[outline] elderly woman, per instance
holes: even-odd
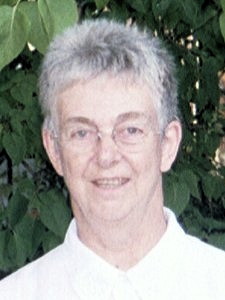
[[[40,101],[45,118],[43,129],[43,143],[56,172],[63,177],[69,191],[74,218],[68,229],[64,243],[35,262],[30,264],[2,281],[0,285],[0,298],[5,300],[14,299],[55,299],[84,299],[125,300],[140,299],[146,300],[155,299],[225,300],[225,254],[221,251],[209,246],[185,234],[179,226],[173,213],[163,206],[162,173],[169,170],[176,156],[181,138],[181,127],[178,116],[177,103],[177,88],[173,73],[174,66],[173,60],[157,39],[149,33],[139,31],[136,27],[129,27],[104,20],[84,22],[69,29],[53,41],[45,57],[40,78]]]

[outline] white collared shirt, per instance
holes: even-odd
[[[165,209],[167,220],[167,230],[158,243],[139,263],[126,272],[120,271],[105,261],[78,240],[75,219],[71,222],[66,235],[64,243],[36,261],[29,264],[0,282],[0,299],[9,300],[112,300],[217,300],[225,300],[225,252],[205,244],[197,239],[185,234],[178,224],[174,215],[170,210]]]

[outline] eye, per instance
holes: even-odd
[[[71,128],[66,132],[66,136],[68,140],[87,140],[91,138],[94,134],[94,131],[90,129],[84,128]]]
[[[91,138],[93,136],[94,132],[92,130],[84,129],[78,129],[80,130],[75,130],[70,133],[70,139],[82,140],[86,140]]]
[[[81,139],[86,137],[88,134],[88,130],[80,129],[82,130],[78,130],[74,133],[74,137],[76,137],[81,138]]]
[[[117,138],[122,141],[125,142],[131,143],[135,143],[139,141],[144,135],[144,130],[142,126],[138,125],[128,124],[129,125],[121,126],[121,127],[117,129]]]
[[[141,134],[142,132],[143,131],[139,128],[135,127],[128,127],[124,130],[126,130],[128,134],[133,135]]]

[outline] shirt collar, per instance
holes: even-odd
[[[81,299],[102,299],[106,300],[111,299],[111,295],[113,290],[121,280],[126,280],[138,295],[137,299],[148,299],[153,290],[162,289],[160,283],[168,281],[168,278],[163,279],[164,274],[168,274],[168,270],[172,270],[177,256],[174,254],[179,246],[180,237],[184,235],[183,231],[178,224],[174,215],[169,209],[165,209],[165,214],[167,221],[167,228],[165,233],[157,244],[139,263],[126,272],[120,271],[97,255],[80,241],[77,235],[76,221],[73,219],[68,229],[64,243],[65,254],[71,258],[67,267],[67,272],[72,286]],[[163,272],[163,268],[167,270],[167,272]]]
[[[81,299],[102,299],[106,300],[110,299],[111,290],[116,283],[117,278],[122,272],[111,265],[104,260],[83,244],[79,239],[77,235],[77,229],[75,219],[73,219],[69,227],[66,235],[64,244],[65,246],[65,250],[71,258],[70,263],[67,268],[71,284],[74,288],[75,292],[79,295]]]
[[[168,292],[171,285],[171,280],[173,283],[173,276],[175,273],[175,268],[180,258],[178,257],[181,253],[179,250],[183,243],[183,239],[185,235],[182,229],[178,223],[175,216],[173,212],[167,208],[164,208],[164,212],[167,222],[167,226],[166,230],[164,234],[159,241],[143,259],[136,265],[132,268],[128,270],[127,275],[129,279],[132,284],[136,289],[141,299],[149,299],[151,295],[157,294],[162,296],[164,291]],[[165,295],[165,300],[169,296]],[[168,289],[165,285],[168,284]],[[162,282],[164,286],[162,288]]]

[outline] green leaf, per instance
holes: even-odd
[[[15,4],[19,1],[17,0],[0,0],[0,5],[5,5],[12,6],[17,5]]]
[[[11,267],[16,268],[17,264],[16,246],[15,239],[13,233],[10,232],[8,235],[7,250],[6,249],[7,256],[10,262]]]
[[[223,208],[225,208],[225,198],[223,196],[222,199]]]
[[[212,198],[215,199],[219,199],[225,191],[225,188],[224,179],[217,176],[213,176],[210,174],[204,174],[202,178],[202,184],[203,190],[207,198],[211,200]]]
[[[202,63],[200,79],[200,88],[197,94],[196,101],[197,99],[197,107],[199,111],[203,110],[207,104],[212,104],[217,105],[218,103],[219,96],[218,77],[218,72],[220,68],[220,63],[217,58],[211,57],[202,60]],[[206,110],[206,115],[207,113],[211,114],[207,111]]]
[[[171,208],[175,213],[178,216],[182,213],[188,204],[190,199],[190,191],[186,183],[179,180],[180,179],[176,180],[174,177],[172,181],[172,179],[168,177],[165,177],[164,182],[164,193],[165,205]]]
[[[223,11],[225,12],[225,0],[220,0]]]
[[[142,14],[146,13],[146,11],[149,7],[149,1],[143,0],[130,0],[128,1],[127,1],[129,5],[140,13],[144,13]]]
[[[8,114],[11,110],[11,108],[7,100],[7,99],[0,97],[0,115],[4,115],[4,116],[8,115]]]
[[[5,199],[3,198],[7,199],[9,196],[12,190],[12,186],[9,184],[2,184],[4,183],[0,184],[0,198]]]
[[[194,25],[197,23],[199,18],[198,17],[199,6],[197,2],[195,1],[183,0],[182,3],[184,15],[186,16],[186,21],[193,26]]]
[[[10,92],[13,98],[19,102],[26,105],[30,103],[32,99],[33,90],[33,86],[29,80],[29,77],[25,78],[28,80],[24,81],[23,81],[13,87]]]
[[[7,248],[9,236],[12,234],[8,231],[10,230],[5,230],[0,232],[0,269],[3,271],[7,272],[8,270],[12,264],[8,257],[8,253]]]
[[[27,18],[20,12],[16,9],[17,7],[12,8],[8,6],[0,6],[0,39],[1,43],[0,52],[0,70],[18,56],[18,55],[23,49],[27,41],[29,29],[30,24]]]
[[[48,252],[49,251],[57,246],[62,243],[63,240],[59,236],[54,234],[53,232],[49,231],[45,233],[43,237],[42,245],[43,245],[44,252]]]
[[[12,160],[15,165],[18,165],[23,159],[25,155],[26,151],[26,142],[24,136],[11,132],[13,133],[8,132],[10,133],[6,133],[3,135],[3,139],[2,141],[6,151]]]
[[[7,214],[10,226],[10,227],[14,227],[23,216],[24,218],[25,212],[26,214],[28,204],[28,200],[18,192],[16,192],[11,198],[9,201],[9,203],[7,209]]]
[[[124,22],[128,19],[130,15],[128,10],[125,4],[125,2],[119,3],[113,2],[115,1],[110,1],[110,7],[111,9],[109,11],[105,12],[106,17],[109,17],[111,19],[116,20],[114,21]]]
[[[209,243],[221,249],[225,250],[225,236],[224,232],[222,233],[215,233],[209,236],[207,240],[208,240]]]
[[[218,72],[220,68],[220,63],[216,58],[212,57],[208,58],[209,59],[204,60],[202,68],[202,73],[201,75],[203,83],[202,84],[206,93],[209,102],[217,104],[218,102],[219,96],[218,77]]]
[[[33,200],[35,192],[37,188],[34,183],[32,177],[31,179],[27,178],[21,178],[17,183],[17,188],[19,192],[19,193],[28,199]]]
[[[48,229],[61,238],[63,238],[70,221],[71,217],[71,213],[66,203],[66,199],[64,198],[62,194],[59,193],[54,190],[50,190],[52,191],[46,193],[42,193],[40,196],[40,218],[42,222]]]
[[[157,19],[160,15],[160,17],[164,17],[169,8],[171,4],[171,0],[160,0],[162,1],[156,0],[152,0],[152,9],[155,16]]]
[[[28,40],[37,50],[43,54],[44,54],[50,41],[43,25],[39,11],[37,2],[23,2],[19,5],[18,9],[25,14],[28,18],[30,22],[30,30],[28,38]]]
[[[200,13],[199,8],[198,6],[198,12],[195,27],[198,28],[205,28],[201,31],[204,33],[206,29],[206,28],[202,27],[205,26],[207,22],[211,23],[213,18],[215,17],[216,21],[218,19],[217,17],[218,13],[218,9],[216,9],[211,6],[205,6],[204,11],[204,13]],[[218,20],[217,22],[217,29],[218,27]]]
[[[41,245],[41,244],[46,233],[46,229],[44,225],[39,221],[36,220],[34,224],[32,238],[32,248],[29,254],[29,259],[31,259],[32,260]]]
[[[76,4],[74,0],[68,0],[64,1],[58,0],[38,0],[38,7],[45,30],[46,31],[48,36],[48,40],[51,41],[53,37],[57,34],[61,33],[63,30],[69,26],[73,25],[78,19],[78,14]]]
[[[185,183],[188,187],[191,195],[192,195],[196,198],[200,200],[201,199],[198,186],[198,182],[199,180],[197,176],[189,169],[184,169],[180,174],[180,180]]]
[[[219,20],[219,21],[221,32],[223,36],[223,37],[225,41],[225,12],[224,12],[220,15]]]
[[[6,231],[1,231],[0,234],[0,269],[3,270],[4,270],[6,266],[5,265],[5,253],[6,237]]]
[[[33,219],[27,215],[25,215],[23,219],[16,225],[13,232],[14,236],[15,243],[16,249],[16,258],[17,264],[19,267],[23,265],[27,259],[31,254],[33,250],[32,244],[32,240],[34,227],[34,219]]]
[[[98,10],[100,10],[104,8],[105,8],[105,7],[109,2],[109,0],[95,0],[95,3]]]
[[[12,128],[13,134],[16,136],[21,136],[21,139],[23,139],[25,143],[25,137],[23,131],[23,121],[25,121],[24,110],[11,109],[10,115],[11,117],[10,124]]]

